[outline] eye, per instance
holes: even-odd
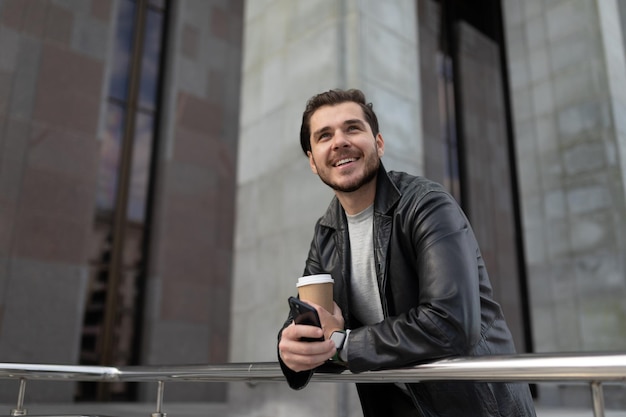
[[[330,138],[330,133],[326,132],[325,133],[321,133],[318,138],[318,141],[321,141]]]

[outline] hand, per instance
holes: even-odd
[[[327,339],[323,341],[315,342],[308,342],[299,340],[303,337],[318,338],[324,333],[319,327],[306,325],[297,325],[293,322],[282,331],[281,339],[278,346],[280,356],[283,362],[292,370],[298,372],[313,369],[323,364],[335,354],[336,349],[334,343]],[[330,313],[326,312],[329,317]]]
[[[308,303],[315,307],[318,313],[324,334],[325,339],[328,340],[334,331],[340,330],[344,330],[344,321],[341,309],[334,301],[333,304],[333,310],[332,314],[326,310],[322,307],[314,303]]]

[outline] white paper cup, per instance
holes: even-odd
[[[299,295],[301,300],[316,303],[324,308],[332,314],[333,310],[333,294],[334,280],[330,274],[318,274],[301,277],[299,279],[297,285]]]

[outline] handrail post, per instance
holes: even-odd
[[[605,417],[604,408],[604,399],[603,390],[601,382],[597,381],[593,381],[591,384],[594,415],[594,417]]]
[[[157,399],[156,412],[152,413],[150,417],[166,417],[166,413],[162,413],[162,408],[164,393],[164,381],[160,380],[158,381],[157,394]]]
[[[26,385],[26,378],[20,378],[20,383],[19,387],[17,405],[15,409],[11,410],[11,416],[23,416],[27,414],[27,410],[24,407],[24,401]]]

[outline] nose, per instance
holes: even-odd
[[[333,137],[332,149],[336,149],[344,147],[350,146],[350,143],[348,139],[346,134],[340,129],[338,129]]]

